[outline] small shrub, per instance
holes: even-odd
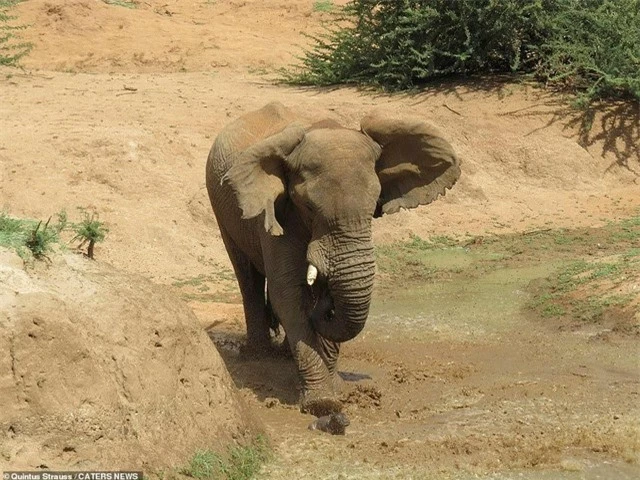
[[[65,245],[61,238],[67,230],[73,231],[75,235],[71,241],[81,240],[79,248],[88,243],[87,257],[93,258],[94,247],[97,242],[103,241],[108,230],[96,217],[85,212],[84,220],[77,224],[69,222],[66,211],[62,210],[57,215],[56,223],[51,223],[51,216],[46,222],[29,219],[14,218],[4,212],[0,212],[0,246],[14,249],[24,260],[46,258],[46,254],[52,250],[53,246],[57,244],[63,250]]]
[[[9,14],[9,10],[22,0],[0,0],[0,66],[17,66],[20,59],[30,51],[32,47],[31,43],[21,41],[18,32],[26,28],[24,25],[13,25],[12,22],[17,18]]]
[[[74,230],[76,234],[72,241],[80,240],[80,244],[77,248],[81,248],[86,244],[88,244],[87,251],[87,255],[90,259],[94,259],[94,248],[96,243],[103,241],[108,232],[108,228],[104,224],[96,218],[95,214],[89,215],[86,211],[84,220],[74,226]]]
[[[68,217],[66,212],[63,208],[57,215],[57,222],[54,226],[57,232],[60,233],[65,230],[66,230],[69,225]]]
[[[554,0],[534,1],[506,0],[498,4],[493,0],[404,0],[400,1],[380,0],[353,0],[344,7],[341,26],[329,28],[323,35],[314,38],[316,44],[304,54],[302,70],[288,77],[291,81],[310,84],[352,83],[376,86],[392,90],[412,88],[433,78],[454,74],[501,71],[516,71],[537,61],[527,47],[530,43],[539,43],[545,29],[544,10],[553,6]]]
[[[29,232],[25,242],[26,247],[30,250],[34,258],[39,259],[45,257],[47,252],[51,251],[52,244],[58,242],[58,234],[54,229],[49,229],[50,218],[42,227],[42,220]]]
[[[544,54],[534,72],[546,81],[567,87],[580,93],[578,101],[583,104],[589,103],[592,99],[610,97],[629,97],[640,99],[640,2],[636,0],[566,0],[557,3],[563,6],[556,14],[548,18],[549,34],[543,41],[541,48]]]

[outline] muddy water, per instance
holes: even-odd
[[[380,336],[390,339],[399,334],[403,336],[409,335],[412,340],[422,341],[451,336],[458,338],[481,339],[508,331],[521,321],[521,310],[525,302],[529,298],[525,290],[531,280],[544,277],[553,271],[556,265],[547,264],[512,269],[502,269],[486,274],[479,278],[468,278],[451,282],[434,282],[417,286],[400,287],[390,298],[377,298],[373,303],[370,317],[365,334]],[[457,259],[457,254],[452,258]]]
[[[580,463],[565,462],[567,470],[559,471],[516,471],[505,473],[494,473],[483,475],[472,474],[466,475],[463,474],[456,478],[462,480],[638,480],[640,471],[636,466],[630,465],[620,462],[611,462],[599,463],[584,461]]]
[[[428,267],[457,272],[456,278],[406,284],[380,290],[374,300],[366,329],[357,340],[344,345],[340,365],[347,395],[345,408],[352,421],[345,437],[334,437],[305,430],[312,417],[301,415],[284,392],[290,385],[292,372],[282,373],[280,386],[268,385],[268,396],[279,397],[285,403],[273,408],[264,405],[265,392],[258,388],[249,395],[271,434],[276,448],[276,458],[262,469],[260,479],[332,479],[587,480],[640,479],[638,421],[639,378],[636,342],[623,338],[600,342],[595,334],[562,331],[524,314],[523,307],[530,298],[527,287],[532,280],[549,275],[558,265],[552,261],[521,266],[478,269],[474,265],[492,258],[474,256],[459,248],[424,253]],[[282,362],[271,366],[264,377],[285,371]]]

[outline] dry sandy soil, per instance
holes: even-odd
[[[183,466],[196,450],[205,446],[222,452],[231,443],[252,441],[261,428],[240,397],[223,361],[191,310],[165,287],[151,283],[143,277],[120,272],[103,262],[94,262],[73,253],[50,255],[49,260],[26,265],[17,254],[0,248],[0,402],[0,470],[48,468],[62,470],[92,467],[98,469],[133,466],[149,471]]]
[[[23,61],[26,70],[2,69],[0,79],[0,207],[15,215],[46,218],[64,208],[76,220],[78,206],[95,211],[110,229],[107,241],[96,248],[97,259],[181,291],[218,345],[241,392],[266,424],[274,442],[277,458],[260,472],[266,478],[492,478],[522,475],[538,478],[638,478],[638,395],[640,391],[637,336],[618,336],[607,342],[589,341],[597,332],[557,330],[516,312],[464,317],[462,311],[494,307],[503,298],[500,291],[482,301],[463,291],[425,291],[398,301],[391,288],[380,288],[367,333],[344,347],[345,397],[353,423],[345,437],[337,438],[306,431],[310,419],[295,411],[295,376],[286,360],[244,361],[234,353],[242,334],[240,301],[204,187],[204,162],[216,134],[229,120],[273,100],[356,127],[364,113],[376,106],[421,115],[443,130],[463,161],[463,176],[453,190],[432,205],[375,220],[374,241],[383,245],[415,235],[482,236],[556,228],[594,227],[638,214],[640,207],[640,130],[638,105],[612,104],[597,111],[590,131],[582,132],[583,117],[569,108],[560,96],[530,85],[495,79],[453,82],[416,94],[394,96],[361,92],[351,88],[313,90],[273,84],[274,70],[293,62],[307,40],[302,34],[316,32],[328,14],[315,11],[313,1],[138,1],[135,10],[97,0],[27,0],[15,8],[21,22],[30,25],[22,34],[35,48]],[[443,315],[428,316],[429,306],[407,307],[416,297],[429,297],[450,307]],[[526,284],[508,283],[510,294],[526,296]],[[446,298],[462,298],[460,309]],[[549,273],[543,268],[528,279]]]

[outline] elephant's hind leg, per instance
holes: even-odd
[[[237,246],[227,233],[221,228],[221,235],[235,272],[242,298],[247,331],[247,350],[253,352],[262,352],[271,349],[270,332],[270,317],[265,299],[265,278],[252,264],[249,259]]]

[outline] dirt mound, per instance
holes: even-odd
[[[262,2],[257,0],[222,2],[187,2],[175,0],[122,1],[118,4],[95,0],[31,0],[16,7],[21,23],[35,26],[25,31],[23,37],[36,47],[24,61],[25,67],[51,70],[93,72],[154,72],[209,71],[221,68],[261,70],[292,63],[296,50],[290,46],[306,42],[299,32],[317,28],[325,13],[314,11],[313,2],[305,1],[283,2]],[[283,28],[282,22],[297,28]]]
[[[122,274],[107,266],[72,255],[55,257],[50,265],[25,270],[20,259],[6,251],[0,251],[0,428],[0,469],[5,462],[13,468],[140,468],[148,471],[185,464],[198,448],[223,451],[228,442],[247,440],[259,429],[236,395],[234,386],[216,350],[188,308],[165,290],[140,277]]]

